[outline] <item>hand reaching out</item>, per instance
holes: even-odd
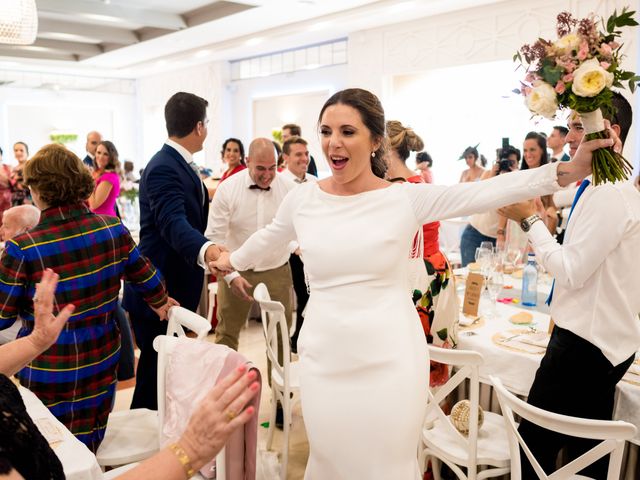
[[[150,307],[158,316],[161,321],[167,320],[168,316],[168,312],[171,307],[181,305],[176,300],[168,296],[165,304],[159,307],[154,307],[150,305]]]
[[[212,273],[216,275],[226,275],[234,270],[230,262],[230,253],[226,250],[221,252],[217,260],[213,261],[209,263],[209,267]]]
[[[58,315],[54,316],[53,312],[54,296],[58,281],[59,276],[50,269],[46,269],[43,273],[40,283],[36,285],[36,293],[33,300],[34,304],[34,327],[33,331],[29,336],[30,339],[39,350],[44,351],[54,344],[58,337],[62,329],[75,309],[74,305],[70,304],[61,309]]]

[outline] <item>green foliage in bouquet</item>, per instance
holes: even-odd
[[[135,202],[139,195],[139,193],[137,189],[133,188],[132,189],[126,190],[121,190],[119,196],[127,199],[131,201],[131,202]]]
[[[616,9],[606,22],[602,21],[603,31],[598,31],[596,18],[592,16],[580,20],[574,19],[570,13],[564,11],[558,15],[556,27],[558,38],[555,42],[539,38],[533,45],[524,45],[513,57],[527,66],[527,73],[520,89],[514,91],[524,95],[529,109],[535,114],[554,119],[558,108],[568,108],[580,114],[585,128],[585,140],[608,138],[602,115],[610,117],[613,112],[613,96],[612,87],[624,88],[624,81],[632,93],[640,81],[640,77],[633,72],[624,70],[620,67],[623,56],[621,52],[622,44],[617,41],[623,35],[619,28],[637,26],[638,22],[633,18],[636,12],[624,7],[619,15]],[[626,180],[632,171],[631,165],[619,154],[610,148],[595,150],[592,167],[595,184],[611,181]]]

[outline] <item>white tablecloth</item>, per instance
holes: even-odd
[[[512,324],[508,319],[514,314],[525,310],[533,315],[536,330],[547,332],[550,318],[548,314],[532,309],[526,309],[510,304],[497,303],[497,318],[489,319],[483,318],[484,325],[470,329],[461,329],[457,348],[476,351],[482,354],[485,360],[485,365],[479,370],[482,383],[490,383],[488,377],[492,375],[498,376],[509,390],[516,394],[526,396],[534,379],[535,374],[543,355],[520,352],[506,349],[495,344],[492,339],[495,333],[528,328]],[[617,385],[616,402],[614,413],[614,419],[627,421],[640,427],[640,386],[629,383],[623,380]],[[488,311],[490,304],[485,294],[481,299],[480,308],[481,314]],[[503,290],[499,298],[519,296],[519,292],[515,290]],[[540,287],[539,298],[545,297],[548,290],[548,285],[545,281]],[[640,433],[632,442],[640,446]],[[540,305],[539,310],[546,309]]]
[[[37,426],[39,419],[46,419],[58,428],[62,435],[62,441],[52,444],[51,447],[60,460],[67,480],[101,480],[103,475],[95,456],[85,445],[75,438],[65,426],[57,420],[38,398],[29,390],[20,385],[19,390],[28,413]]]

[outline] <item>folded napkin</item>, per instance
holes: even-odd
[[[640,376],[640,365],[636,363],[632,363],[627,372],[628,373]]]
[[[459,322],[460,326],[465,327],[469,326],[476,322],[480,319],[480,316],[468,316],[462,313],[459,317]]]
[[[550,338],[549,334],[545,332],[533,332],[529,334],[524,334],[520,336],[518,340],[523,343],[524,343],[540,347],[545,349],[548,345]]]

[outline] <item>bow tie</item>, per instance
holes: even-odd
[[[270,191],[270,186],[266,187],[262,187],[256,184],[249,186],[249,189],[254,190]]]

